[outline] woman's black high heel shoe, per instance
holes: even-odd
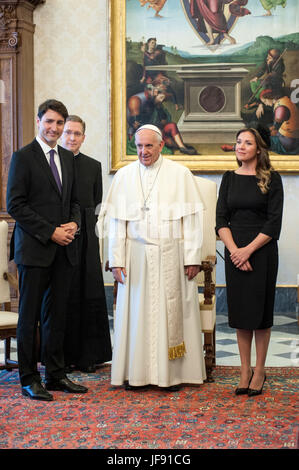
[[[252,378],[254,374],[254,373],[253,369],[252,372],[251,377],[249,381],[248,386],[247,388],[240,388],[238,386],[235,390],[235,395],[243,395],[248,394],[249,388],[249,386],[251,382]]]
[[[266,375],[265,373],[264,380],[262,386],[259,390],[255,389],[248,388],[248,396],[251,397],[256,396],[262,394],[263,387],[266,380]]]

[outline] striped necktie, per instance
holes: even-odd
[[[62,191],[62,186],[60,178],[56,164],[54,160],[54,155],[55,151],[53,149],[49,151],[50,155],[50,166],[54,177],[58,187],[58,188],[61,194]]]

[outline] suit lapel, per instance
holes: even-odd
[[[53,187],[61,197],[61,194],[58,187],[47,159],[41,147],[38,142],[35,139],[32,144],[33,144],[34,153],[39,165],[42,169],[47,175]],[[63,185],[63,180],[62,183]]]

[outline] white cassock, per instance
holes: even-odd
[[[125,267],[127,272],[124,284],[118,284],[111,378],[112,385],[121,385],[127,380],[130,385],[137,386],[150,384],[166,387],[183,383],[201,384],[206,378],[203,349],[197,286],[196,280],[189,281],[184,271],[185,265],[197,265],[201,263],[202,223],[202,215],[203,207],[194,177],[186,167],[160,156],[152,166],[146,167],[137,161],[119,170],[115,176],[99,217],[99,231],[103,233],[103,220],[108,221],[109,253],[109,267]]]

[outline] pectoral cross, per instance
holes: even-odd
[[[145,197],[145,196],[142,184],[140,169],[140,164],[139,167],[139,177],[142,194],[144,202],[143,207],[142,205],[141,209],[145,214],[145,212],[150,210],[150,208],[146,206],[146,203],[149,198],[150,194],[151,194],[153,189],[163,162],[163,159],[161,159],[161,162],[159,167],[157,171],[153,182],[150,188],[146,198]]]
[[[144,202],[144,204],[142,208],[141,207],[142,211],[149,211],[150,210],[149,207],[146,206],[146,202]]]

